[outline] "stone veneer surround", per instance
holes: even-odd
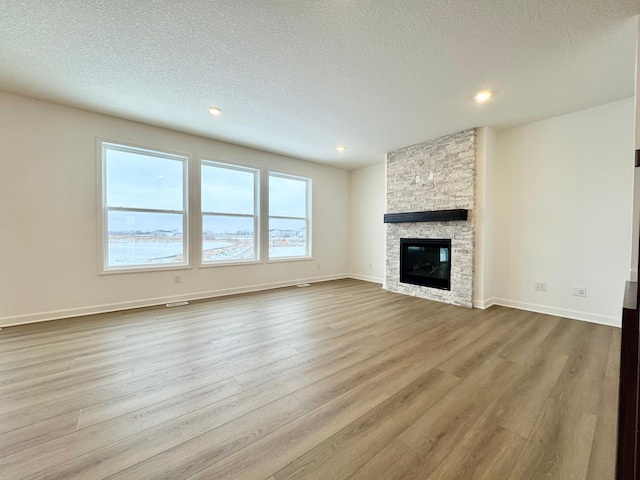
[[[472,308],[473,304],[473,291],[475,228],[476,130],[471,129],[431,141],[393,151],[388,154],[386,164],[387,196],[387,213],[400,213],[435,210],[456,209],[469,209],[469,216],[467,221],[387,224],[386,245],[386,269],[385,288],[390,291]],[[448,238],[452,239],[451,263],[451,291],[413,285],[399,282],[399,260],[400,238]],[[428,179],[431,172],[434,179]]]

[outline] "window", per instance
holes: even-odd
[[[307,257],[311,255],[310,241],[311,179],[270,172],[269,177],[269,259],[277,259],[303,257]]]
[[[186,234],[187,217],[186,204],[186,175],[188,158],[185,156],[102,142],[102,219],[103,271],[188,265]]]
[[[201,163],[201,201],[202,223],[202,264],[208,264],[230,262],[259,260],[259,231],[258,200],[259,170],[204,160]]]
[[[199,160],[199,170],[188,176],[190,156],[98,140],[100,157],[98,202],[101,219],[98,238],[99,248],[102,253],[102,273],[191,267],[190,248],[200,249],[200,266],[258,262],[266,256],[270,261],[311,258],[311,179],[275,172],[267,172],[261,177],[261,169],[204,159]],[[198,212],[195,218],[188,219],[189,206]],[[197,232],[194,237],[188,234]]]

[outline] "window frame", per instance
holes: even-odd
[[[198,157],[197,199],[198,221],[198,238],[197,247],[199,259],[199,267],[203,268],[238,265],[246,265],[262,263],[261,232],[261,186],[262,170],[257,167],[226,162],[206,157]],[[202,207],[202,169],[205,165],[245,172],[253,173],[254,177],[253,193],[254,215],[240,214],[232,214],[217,212],[205,212]],[[206,262],[203,259],[204,225],[204,215],[211,215],[248,218],[253,217],[254,221],[254,258],[250,259],[244,259],[212,261]]]
[[[265,230],[266,234],[265,246],[267,263],[274,263],[296,261],[313,260],[312,239],[312,219],[312,178],[282,172],[268,169],[266,177],[267,182],[266,195],[267,199],[266,216],[266,226]],[[270,181],[272,176],[287,179],[302,181],[305,183],[305,200],[306,204],[305,213],[305,217],[284,216],[274,215],[270,215],[270,206],[268,200],[270,196]],[[270,229],[269,227],[271,218],[288,220],[305,220],[305,226],[306,237],[305,248],[305,255],[273,257],[269,255],[270,240],[269,233]]]
[[[191,161],[191,156],[185,153],[122,142],[98,137],[96,141],[97,157],[99,164],[97,170],[98,222],[98,271],[99,275],[174,270],[183,270],[191,268],[190,247],[190,228],[189,165]],[[155,209],[135,207],[109,206],[107,202],[107,154],[108,149],[147,155],[158,158],[182,162],[182,210]],[[125,212],[171,214],[182,214],[182,239],[183,259],[181,263],[161,264],[136,264],[129,266],[110,266],[108,256],[109,240],[108,213],[113,212]]]

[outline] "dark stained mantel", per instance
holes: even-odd
[[[467,220],[468,216],[468,209],[452,209],[450,210],[439,210],[418,212],[398,213],[392,213],[384,214],[384,223],[398,223],[421,222],[454,221]]]

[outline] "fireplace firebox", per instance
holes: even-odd
[[[451,271],[451,239],[410,239],[400,238],[400,282],[447,290],[451,289],[450,277]]]

